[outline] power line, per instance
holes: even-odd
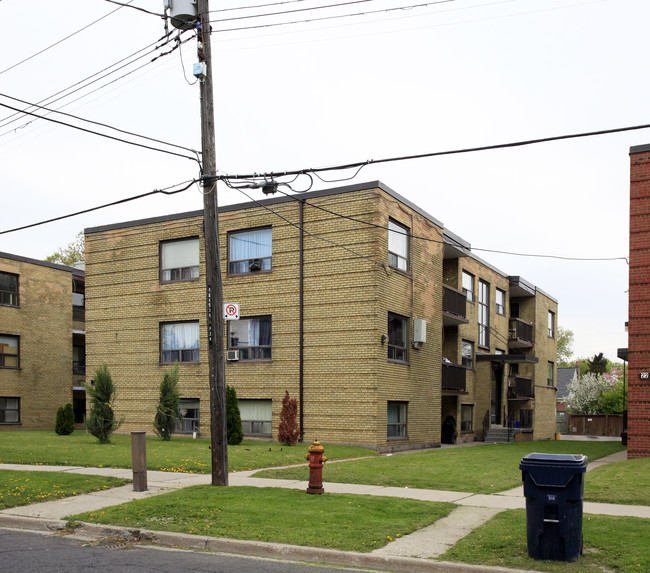
[[[170,151],[138,143],[124,139],[115,137],[68,123],[44,116],[39,115],[32,112],[27,111],[2,103],[0,103],[0,106],[3,107],[54,123],[72,128],[81,131],[109,139],[130,145],[135,146],[176,156],[181,157],[199,162],[198,157],[193,157]]]
[[[126,4],[122,5],[114,10],[97,19],[76,31],[50,45],[45,48],[26,58],[0,71],[0,75],[32,59],[67,40],[83,31],[102,20],[113,14],[125,6],[134,1],[130,0]]]
[[[185,150],[195,154],[198,156],[199,152],[193,149],[142,135],[115,127],[104,123],[98,122],[57,110],[53,110],[40,105],[31,103],[21,99],[10,96],[0,92],[0,97],[4,97],[11,100],[52,113],[56,113],[68,117],[95,125],[107,128],[124,134],[133,136],[172,147]]]
[[[54,222],[70,218],[109,207],[129,202],[149,196],[157,194],[173,195],[184,191],[196,183],[196,179],[168,187],[164,189],[155,190],[145,193],[108,203],[69,214],[56,217],[46,220],[3,231],[0,231],[0,235],[6,234],[35,227]],[[169,189],[172,189],[179,185],[186,185],[180,189],[169,191]]]
[[[142,12],[150,15],[154,15],[159,17],[166,20],[166,15],[150,11],[140,7],[130,5],[133,0],[126,3],[117,2],[116,0],[104,0],[111,3],[116,4],[121,7],[128,7]]]

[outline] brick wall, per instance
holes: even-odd
[[[20,353],[20,369],[0,368],[0,397],[20,398],[21,424],[0,424],[0,430],[53,430],[57,409],[72,401],[73,370],[72,329],[72,271],[61,266],[54,266],[20,257],[0,256],[0,271],[19,275],[19,307],[0,306],[0,334],[19,337]]]
[[[630,243],[629,276],[629,315],[628,338],[629,369],[628,382],[628,458],[645,457],[650,456],[650,380],[640,378],[641,372],[650,372],[650,145],[634,147],[630,150]]]

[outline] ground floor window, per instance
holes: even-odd
[[[200,428],[200,419],[199,415],[200,409],[200,401],[197,399],[187,399],[181,398],[179,406],[181,417],[176,419],[176,433],[186,433],[199,432]]]
[[[9,424],[16,424],[20,423],[20,398],[8,397],[0,397],[0,423]]]
[[[408,402],[397,402],[389,401],[387,407],[387,438],[407,438],[407,418]]]
[[[473,412],[474,406],[472,405],[463,404],[461,407],[461,432],[469,432],[473,431]]]
[[[239,399],[240,414],[242,422],[242,428],[244,435],[272,436],[272,400]]]
[[[0,367],[13,368],[17,368],[20,366],[19,351],[19,337],[7,335],[0,335]]]

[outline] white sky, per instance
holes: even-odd
[[[650,123],[646,107],[650,90],[646,42],[650,3],[646,0],[455,0],[407,10],[234,32],[213,33],[217,162],[220,173],[245,173],[288,170],[488,145]],[[650,129],[518,148],[368,166],[350,182],[316,183],[313,190],[378,179],[434,216],[476,248],[586,258],[627,257],[629,233],[629,146],[650,143]],[[101,138],[46,121],[22,118],[12,124],[0,119],[0,232],[197,178],[195,162]],[[119,7],[104,0],[0,0],[0,104],[23,107],[3,96],[38,102],[155,42],[164,32],[162,19],[126,7],[28,61],[2,72]],[[478,255],[509,274],[520,275],[560,301],[558,324],[575,332],[574,356],[593,356],[598,351],[615,360],[617,348],[626,346],[628,269],[626,261],[592,262],[523,257],[477,251]],[[194,149],[200,149],[198,85],[189,85],[197,44],[191,39],[183,49],[149,64],[145,58],[136,72],[65,107],[61,111]],[[0,235],[0,251],[41,259],[70,242],[82,228],[202,208],[202,198],[195,187],[172,198],[160,195],[27,230]],[[337,8],[212,24],[214,30],[371,11],[417,3],[406,0],[373,0]],[[335,0],[303,0],[270,7],[213,14],[213,19],[290,10],[339,3]],[[239,192],[219,187],[219,204],[248,201]],[[211,9],[267,3],[272,0],[212,2]],[[134,5],[161,13],[163,0],[134,0]],[[54,107],[87,93],[89,89],[59,102]],[[14,113],[0,106],[1,119]],[[327,173],[332,180],[352,173]],[[299,179],[294,188],[303,189],[307,182]]]

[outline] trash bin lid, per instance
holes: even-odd
[[[586,467],[588,459],[587,455],[579,454],[561,454],[539,453],[532,453],[522,458],[522,463],[528,462],[556,463],[574,465],[583,465]]]
[[[582,474],[586,472],[588,457],[582,454],[556,454],[532,453],[522,458],[519,468],[522,472],[522,480],[527,475],[537,486],[560,487],[565,488],[576,475]]]

